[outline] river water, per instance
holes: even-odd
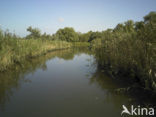
[[[121,117],[122,105],[125,105],[129,103],[129,98],[125,96],[119,95],[114,94],[113,89],[121,87],[114,80],[103,73],[97,70],[96,62],[93,54],[87,50],[83,49],[69,49],[67,50],[61,50],[49,53],[45,55],[38,58],[33,59],[29,61],[26,61],[21,65],[14,66],[14,70],[11,70],[0,74],[0,117]]]

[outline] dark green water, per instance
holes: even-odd
[[[71,50],[62,50],[49,53],[46,55],[33,60],[27,61],[21,66],[15,66],[13,70],[0,74],[0,117],[121,117],[122,105],[128,104],[128,97],[117,95],[113,93],[113,89],[120,87],[113,79],[109,77],[97,70],[94,56],[88,51],[83,49],[79,50]]]

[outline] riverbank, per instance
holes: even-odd
[[[154,73],[155,73],[155,67],[153,67],[155,64],[154,54],[151,54],[152,52],[154,53],[152,49],[149,55],[151,64],[145,64],[149,62],[149,59],[145,59],[145,55],[140,52],[144,51],[138,43],[129,44],[129,40],[126,41],[128,42],[124,41],[125,44],[121,45],[117,41],[116,46],[112,46],[111,44],[103,46],[104,47],[96,47],[95,52],[94,51],[97,64],[97,69],[102,72],[102,73],[107,75],[119,84],[121,83],[126,85],[119,88],[115,88],[113,92],[118,95],[124,95],[132,97],[130,99],[131,103],[138,102],[139,105],[147,106],[151,106],[155,108],[156,108],[156,102],[155,104],[156,94],[156,81]],[[122,43],[123,43],[123,42],[119,42]]]
[[[127,20],[129,21],[119,24],[113,29],[107,30],[103,32],[101,38],[95,39],[93,44],[95,49],[96,59],[98,63],[98,65],[102,70],[106,71],[110,74],[116,78],[118,77],[122,77],[126,79],[127,80],[124,81],[129,82],[130,80],[134,82],[134,84],[137,83],[142,87],[146,89],[149,89],[153,91],[156,91],[156,39],[156,22],[155,17],[156,19],[156,13],[151,11],[148,15],[144,16],[144,20],[139,22],[135,22],[131,20]]]
[[[12,66],[21,63],[21,61],[32,58],[45,54],[50,51],[61,49],[64,49],[72,47],[72,44],[67,42],[61,41],[42,40],[40,39],[29,39],[31,40],[25,39],[3,39],[5,40],[0,40],[1,41],[0,46],[0,72],[2,72],[8,69]]]

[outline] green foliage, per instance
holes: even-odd
[[[102,42],[102,39],[100,38],[98,38],[91,41],[92,48],[94,46],[100,47],[99,46],[101,47],[102,45],[101,46]]]
[[[27,31],[31,33],[25,38],[30,39],[36,39],[41,37],[41,31],[37,28],[32,28],[31,26],[27,28]]]
[[[75,29],[67,27],[63,29],[59,29],[56,33],[56,39],[58,40],[70,42],[74,42],[78,41],[78,34],[73,30]]]
[[[89,47],[90,45],[90,43],[86,42],[74,42],[72,43],[73,47]]]
[[[41,35],[41,39],[48,40],[54,40],[52,36],[48,34],[44,33],[45,34]]]
[[[90,35],[88,42],[90,42],[95,39],[100,38],[102,37],[100,36],[102,36],[100,32],[92,32]]]
[[[99,66],[104,69],[111,70],[114,75],[119,75],[135,79],[143,86],[146,88],[149,88],[153,90],[156,90],[156,12],[152,12],[148,14],[148,15],[144,17],[144,21],[134,23],[131,19],[123,24],[118,24],[114,29],[109,31],[107,30],[102,32],[101,43],[100,45],[100,39],[92,41],[96,47],[96,56],[98,63]]]
[[[88,42],[90,38],[92,32],[90,31],[91,32],[81,34],[80,32],[79,37],[79,41],[82,42]]]
[[[155,24],[156,22],[156,12],[150,12],[149,14],[144,17],[144,22],[147,23],[151,23]]]
[[[7,69],[11,66],[15,64],[20,64],[23,60],[38,56],[46,53],[53,50],[67,48],[71,47],[71,44],[67,42],[61,41],[53,41],[46,39],[48,40],[38,39],[21,39],[16,37],[18,36],[13,35],[7,31],[5,32],[1,32],[0,35],[1,39],[0,37],[0,71],[3,71]]]

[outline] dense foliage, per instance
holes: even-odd
[[[75,29],[67,27],[63,29],[59,29],[56,33],[56,39],[58,40],[70,42],[74,42],[78,41],[78,34],[73,30]]]
[[[37,28],[32,28],[31,26],[27,28],[27,31],[31,33],[25,38],[30,39],[34,38],[32,39],[34,39],[42,37],[41,36],[41,31]]]
[[[100,33],[104,33],[101,39],[101,46],[96,49],[96,55],[99,66],[103,69],[109,69],[113,75],[118,75],[134,79],[142,85],[143,87],[151,89],[156,90],[156,12],[152,12],[150,13],[144,17],[144,21],[138,22],[134,22],[131,20],[128,21],[123,24],[119,24],[112,30],[107,30]],[[93,43],[96,47],[96,41],[98,42],[100,40],[97,40]]]
[[[44,40],[39,38],[27,39],[18,38],[18,37],[8,32],[6,32],[0,31],[0,72],[1,72],[8,69],[9,68],[13,65],[17,64],[21,64],[22,61],[28,59],[33,58],[31,57],[36,57],[43,54],[48,53],[46,52],[51,51],[53,50],[67,48],[71,47],[71,44],[67,42],[61,41]]]

